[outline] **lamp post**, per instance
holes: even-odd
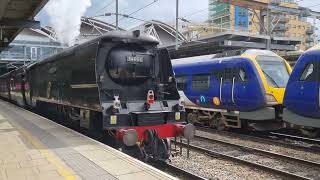
[[[119,13],[119,0],[116,0],[116,14],[115,12],[116,16],[116,30],[120,29],[119,28],[119,23],[118,25],[119,21],[118,17]]]
[[[179,29],[178,30],[179,26],[178,28],[179,24],[179,0],[176,0],[176,27],[175,42],[176,40],[175,45],[175,49],[178,50],[178,35],[179,31],[178,33]]]

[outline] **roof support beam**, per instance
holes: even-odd
[[[5,28],[25,28],[40,29],[41,27],[40,28],[40,23],[39,21],[25,20],[19,20],[7,19],[3,19],[1,20],[0,21],[0,27]]]

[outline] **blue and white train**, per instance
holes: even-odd
[[[300,57],[295,66],[289,80],[285,94],[284,104],[286,107],[283,114],[283,119],[287,122],[302,130],[303,133],[310,136],[316,136],[320,134],[320,72],[320,46],[316,46],[306,52]]]
[[[283,98],[288,79],[291,72],[291,67],[285,60],[273,52],[265,50],[258,50],[252,49],[241,53],[239,56],[216,58],[216,55],[210,55],[172,60],[178,88],[181,96],[185,98],[185,106],[188,113],[187,118],[189,122],[207,124],[221,130],[228,128],[246,128],[264,131],[265,130],[274,130],[283,127],[283,122],[281,116],[283,108],[282,109]]]

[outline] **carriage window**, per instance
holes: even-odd
[[[307,64],[301,76],[300,77],[300,81],[316,81],[316,76],[315,65],[312,63],[308,63],[310,64]]]
[[[242,68],[240,68],[238,74],[241,82],[242,81],[244,82],[247,81],[247,76],[245,70]]]
[[[233,77],[233,74],[232,69],[228,68],[226,69],[225,70],[225,74],[224,81],[229,82],[227,81],[232,81]]]
[[[187,76],[176,76],[176,81],[178,90],[184,90],[186,88],[187,80]]]
[[[209,89],[210,85],[210,75],[208,74],[205,74],[201,75],[193,75],[192,78],[192,89],[196,91],[207,90]]]
[[[223,71],[215,70],[213,72],[214,78],[220,81],[221,77],[223,77]]]

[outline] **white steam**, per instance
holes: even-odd
[[[80,34],[81,17],[85,14],[86,10],[91,6],[91,0],[51,0],[45,9],[45,10],[49,16],[50,20],[49,20],[51,25],[55,31],[56,34],[59,41],[65,44],[68,44],[69,46],[74,45],[76,37]]]

